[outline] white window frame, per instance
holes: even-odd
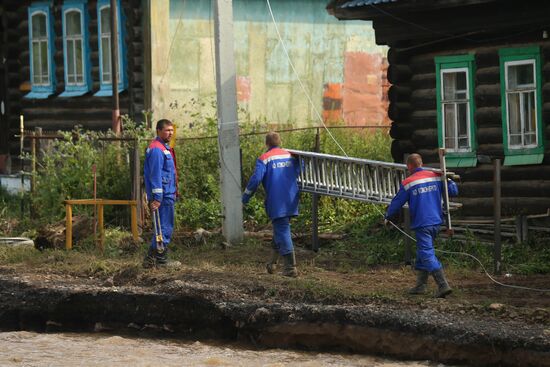
[[[470,110],[471,106],[469,78],[470,78],[469,72],[469,68],[465,67],[459,68],[442,68],[440,71],[440,78],[441,86],[440,86],[442,129],[443,138],[442,140],[443,148],[445,148],[450,152],[457,153],[472,152],[471,122],[470,119]],[[466,96],[466,100],[445,100],[444,79],[444,73],[457,73],[459,72],[465,72],[466,76],[466,87],[465,91]],[[458,148],[458,124],[457,120],[458,114],[457,104],[466,102],[467,107],[466,114],[467,121],[466,123],[467,130],[468,148]],[[446,141],[447,140],[446,131],[447,123],[445,113],[445,104],[454,104],[455,116],[455,122],[454,120],[456,134],[454,137],[456,149],[446,148]]]
[[[524,149],[535,148],[539,146],[539,136],[538,127],[540,122],[538,119],[537,90],[536,59],[524,59],[526,60],[508,61],[504,62],[505,74],[506,111],[507,115],[506,125],[506,131],[508,139],[508,149],[512,150],[517,149]],[[523,99],[520,97],[520,112],[521,134],[522,145],[511,145],[510,126],[510,117],[509,98],[509,94],[514,93],[520,93],[521,97],[522,92],[534,92],[535,117],[536,121],[535,128],[535,143],[527,145],[523,144],[525,137],[525,119],[523,115]],[[510,90],[508,87],[509,83],[508,72],[508,66],[516,66],[519,65],[532,65],[533,81],[532,87],[527,87]]]
[[[112,64],[110,49],[112,47],[111,42],[111,35],[112,29],[107,33],[104,32],[101,26],[101,13],[104,9],[109,8],[110,10],[111,6],[109,5],[104,5],[99,8],[98,15],[99,15],[98,20],[98,27],[99,43],[101,50],[101,56],[106,51],[103,49],[102,44],[103,38],[107,38],[109,45],[109,50],[107,50],[109,57],[109,68],[112,69]],[[104,69],[103,60],[100,56],[99,64],[100,62],[100,84],[105,85],[111,85],[113,80],[112,75],[112,71],[111,69],[109,73],[110,77],[110,81],[104,81],[104,76],[105,72]],[[119,50],[119,57],[120,55],[120,48]]]
[[[85,27],[85,22],[84,15],[81,9],[74,7],[66,9],[63,13],[64,31],[63,37],[65,49],[67,53],[64,57],[66,78],[65,82],[67,86],[74,86],[81,87],[87,85],[86,78],[86,58]],[[68,41],[78,41],[76,40],[81,40],[81,51],[82,73],[82,83],[77,82],[69,83],[68,54],[69,50]],[[72,11],[75,11],[79,13],[80,17],[81,32],[80,36],[67,36],[66,20],[67,21],[66,14]],[[75,72],[74,76],[76,81],[77,77],[76,70],[77,70],[76,63],[76,48],[74,47],[75,43],[73,42],[73,49],[75,53],[74,64],[74,68]]]
[[[31,13],[30,17],[31,21],[30,30],[31,47],[30,51],[31,55],[32,68],[33,72],[31,76],[31,84],[35,86],[42,87],[47,87],[51,86],[52,82],[51,68],[50,59],[51,57],[50,52],[51,45],[49,44],[50,40],[50,22],[48,13],[41,10],[36,10]],[[39,44],[38,50],[40,55],[42,51],[40,45],[45,41],[47,46],[46,48],[48,53],[47,58],[47,68],[46,66],[47,74],[47,82],[43,82],[43,75],[41,69],[40,78],[41,83],[34,83],[36,70],[34,70],[34,58],[33,47],[35,43]],[[43,15],[46,19],[46,33],[45,38],[41,38],[37,39],[33,36],[32,31],[32,25],[34,15]],[[38,58],[41,60],[41,57]]]

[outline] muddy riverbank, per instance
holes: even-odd
[[[550,329],[546,322],[525,322],[475,314],[445,311],[445,300],[437,300],[439,306],[427,307],[423,304],[396,302],[387,299],[365,298],[360,304],[346,302],[329,304],[261,297],[256,290],[227,282],[214,282],[196,275],[179,278],[149,275],[150,282],[122,282],[123,275],[108,279],[76,277],[65,275],[27,273],[4,268],[0,270],[0,327],[4,330],[65,331],[104,331],[158,334],[176,337],[210,338],[247,341],[259,346],[376,354],[405,359],[427,359],[446,363],[482,366],[550,366]]]

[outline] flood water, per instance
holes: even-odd
[[[2,332],[0,336],[0,366],[152,366],[156,367],[171,366],[261,366],[269,367],[298,366],[314,367],[321,366],[359,366],[388,367],[409,366],[443,366],[428,362],[404,362],[387,360],[382,358],[358,355],[301,352],[275,349],[261,350],[250,350],[236,344],[230,344],[176,341],[172,340],[135,338],[100,334],[84,334],[66,333],[44,334],[29,332]]]

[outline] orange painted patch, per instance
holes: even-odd
[[[244,76],[237,76],[237,98],[238,102],[249,102],[251,98],[251,81],[250,77]]]
[[[323,120],[326,122],[337,122],[342,120],[342,83],[327,83],[324,85],[323,102]]]
[[[387,60],[379,54],[370,54],[362,52],[348,52],[345,54],[344,75],[344,83],[342,92],[343,98],[343,107],[342,105],[343,119],[347,125],[388,125],[390,121],[387,115],[388,105],[387,93],[389,84],[386,78],[387,64]]]

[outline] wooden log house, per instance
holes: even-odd
[[[392,121],[391,136],[393,140],[391,150],[395,162],[402,162],[406,154],[417,152],[423,155],[426,164],[438,165],[437,149],[444,146],[448,151],[447,165],[462,176],[461,199],[464,205],[463,214],[471,216],[491,215],[493,210],[493,161],[497,158],[502,159],[502,207],[504,215],[532,214],[547,213],[550,202],[550,2],[530,0],[333,0],[326,6],[329,12],[341,20],[368,20],[373,22],[377,44],[390,46],[388,80],[392,85],[389,90],[389,116]]]
[[[76,124],[91,130],[107,130],[111,127],[112,103],[110,44],[110,0],[48,0],[44,1],[14,0],[0,0],[0,108],[0,158],[11,153],[12,160],[16,160],[19,152],[19,141],[14,137],[19,131],[19,116],[24,114],[26,130],[40,127],[45,131],[72,130]],[[144,85],[143,2],[139,0],[118,0],[120,66],[119,70],[120,112],[139,119],[144,108]],[[0,174],[4,161],[0,159]]]

